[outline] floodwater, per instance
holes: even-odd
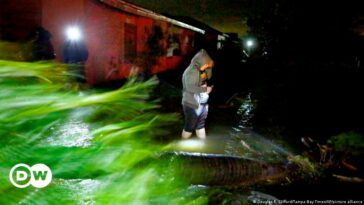
[[[278,144],[272,140],[253,131],[250,121],[253,116],[254,103],[249,92],[241,102],[236,114],[239,116],[239,121],[234,127],[232,122],[230,124],[223,124],[219,125],[219,122],[215,122],[208,126],[207,133],[207,140],[201,140],[194,136],[190,139],[184,140],[180,140],[174,143],[174,148],[178,151],[196,152],[218,154],[224,154],[228,156],[245,157],[249,157],[268,160],[274,157],[277,159],[286,160],[288,157],[293,155],[288,148]],[[232,102],[235,99],[231,98],[228,103]],[[215,116],[215,119],[220,118]]]
[[[239,128],[233,128],[225,126],[216,126],[209,129],[207,134],[207,138],[204,140],[199,139],[195,136],[189,139],[182,139],[178,140],[173,143],[173,149],[177,151],[201,153],[218,154],[222,154],[227,156],[240,157],[246,157],[260,159],[272,159],[274,156],[276,160],[281,159],[282,161],[287,159],[287,157],[294,155],[285,148],[262,136],[247,128],[243,129]]]
[[[254,114],[254,101],[249,93],[238,109],[239,122],[231,125],[217,122],[209,124],[207,128],[207,140],[201,140],[194,136],[186,141],[178,138],[170,144],[169,148],[175,151],[195,153],[200,153],[215,154],[221,156],[243,157],[260,160],[270,163],[282,162],[286,162],[289,157],[296,155],[291,147],[287,147],[287,144],[281,144],[280,142],[264,136],[254,131],[251,123],[251,119]],[[300,180],[298,183],[286,184],[282,185],[278,184],[270,186],[252,186],[243,190],[239,189],[226,189],[222,193],[228,193],[235,198],[231,203],[243,203],[252,204],[257,201],[285,199],[315,199],[346,198],[358,199],[359,193],[362,186],[342,183],[331,181],[326,178],[324,179],[306,184]],[[53,134],[48,137],[44,143],[56,147],[87,147],[91,145],[92,137],[90,133],[90,125],[84,122],[79,116],[81,116],[79,112],[85,112],[85,110],[80,110],[70,114],[68,118],[54,125],[51,129]],[[89,179],[59,179],[56,183],[60,186],[64,186],[75,193],[74,197],[80,199],[78,204],[95,204],[94,199],[82,196],[88,196],[100,186],[100,181]],[[190,189],[213,191],[215,187],[191,185]],[[332,188],[335,186],[345,187],[345,191],[339,192]],[[212,199],[212,202],[219,202],[220,199]]]
[[[213,120],[222,119],[222,121],[213,122],[207,127],[207,140],[201,140],[194,136],[190,139],[184,140],[177,140],[174,144],[173,148],[178,151],[184,152],[216,154],[225,156],[244,157],[253,159],[262,160],[269,163],[286,162],[288,158],[301,154],[297,152],[297,148],[289,146],[287,142],[282,142],[282,138],[276,139],[262,135],[254,131],[254,127],[250,120],[254,117],[254,108],[257,103],[248,92],[237,111],[237,123],[231,123],[231,126],[223,122],[224,117],[216,116],[212,116]],[[333,178],[324,171],[318,178],[300,179],[296,181],[290,181],[264,186],[258,185],[243,189],[226,189],[221,193],[229,193],[227,198],[235,198],[230,203],[240,203],[253,204],[258,201],[268,201],[280,200],[284,203],[283,200],[336,200],[342,200],[348,203],[351,199],[363,202],[362,194],[363,184],[355,184],[339,181]],[[225,200],[226,199],[212,199],[212,203],[219,203]],[[203,189],[214,190],[216,187],[205,187]],[[343,189],[338,189],[334,187],[340,187]]]

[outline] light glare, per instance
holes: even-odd
[[[248,40],[246,43],[246,44],[248,47],[252,47],[254,44],[253,40]]]
[[[73,41],[77,41],[81,39],[81,32],[79,28],[75,26],[71,26],[73,27],[68,27],[66,31],[66,35],[69,40]]]

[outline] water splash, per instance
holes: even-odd
[[[241,100],[242,102],[237,112],[237,113],[240,117],[239,126],[241,126],[243,128],[250,128],[252,127],[251,122],[250,122],[253,116],[254,106],[253,101],[251,97],[251,93],[249,93]]]

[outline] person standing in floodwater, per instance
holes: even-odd
[[[190,64],[184,72],[182,78],[183,90],[182,103],[185,119],[185,123],[184,128],[182,132],[182,138],[186,139],[192,136],[193,131],[195,131],[198,138],[202,139],[206,139],[205,122],[207,117],[208,111],[208,102],[209,94],[212,90],[212,86],[207,85],[207,80],[211,78],[212,74],[213,61],[205,50],[201,49],[192,59]]]

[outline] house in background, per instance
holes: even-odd
[[[196,47],[199,47],[204,48],[210,53],[213,55],[215,53],[219,50],[223,49],[224,45],[229,39],[229,35],[225,33],[221,32],[214,28],[213,28],[205,23],[188,16],[174,16],[168,15],[169,17],[180,21],[196,27],[204,30],[204,34],[202,35],[196,35],[195,39],[196,45]]]
[[[144,72],[153,74],[176,68],[189,56],[193,55],[196,50],[200,48],[199,44],[204,38],[205,30],[187,23],[164,16],[121,0],[31,0],[3,0],[0,9],[0,39],[11,41],[25,41],[35,27],[41,26],[52,34],[52,42],[58,61],[63,62],[62,49],[66,38],[65,31],[69,26],[80,28],[89,55],[85,65],[87,83],[95,84],[127,77],[131,71]]]

